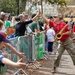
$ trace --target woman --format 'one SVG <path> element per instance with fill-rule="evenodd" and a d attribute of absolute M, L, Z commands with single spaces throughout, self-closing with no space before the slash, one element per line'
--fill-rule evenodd
<path fill-rule="evenodd" d="M 34 16 L 31 20 L 25 21 L 25 16 L 22 14 L 21 14 L 17 17 L 21 20 L 16 24 L 15 29 L 16 27 L 15 36 L 23 36 L 25 33 L 27 23 L 28 24 L 33 22 L 33 19 L 34 21 L 39 14 L 39 12 L 35 15 L 37 16 Z"/>

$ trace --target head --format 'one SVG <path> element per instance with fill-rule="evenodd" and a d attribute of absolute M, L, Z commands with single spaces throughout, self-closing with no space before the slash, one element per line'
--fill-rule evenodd
<path fill-rule="evenodd" d="M 6 37 L 6 34 L 4 32 L 0 32 L 0 50 L 2 50 L 5 46 L 4 42 L 5 43 L 9 43 L 9 42 Z"/>
<path fill-rule="evenodd" d="M 23 14 L 19 14 L 18 17 L 22 23 L 23 22 L 25 21 L 25 16 Z"/>
<path fill-rule="evenodd" d="M 12 19 L 12 17 L 9 13 L 8 18 L 8 20 L 11 21 Z"/>
<path fill-rule="evenodd" d="M 55 15 L 54 18 L 54 22 L 56 23 L 60 23 L 61 21 L 62 19 L 63 21 L 63 17 L 60 15 Z"/>
<path fill-rule="evenodd" d="M 29 20 L 29 16 L 26 12 L 22 12 L 23 16 L 24 14 L 25 20 Z"/>
<path fill-rule="evenodd" d="M 49 25 L 48 26 L 47 24 L 47 28 L 50 29 L 53 27 Z"/>
<path fill-rule="evenodd" d="M 0 30 L 1 30 L 3 25 L 3 21 L 1 19 L 0 21 Z"/>
<path fill-rule="evenodd" d="M 52 20 L 53 20 L 53 16 L 50 16 L 49 19 Z"/>
<path fill-rule="evenodd" d="M 1 19 L 4 23 L 7 19 L 8 21 L 8 15 L 6 14 L 2 14 L 1 17 Z"/>
<path fill-rule="evenodd" d="M 25 20 L 29 20 L 29 15 L 27 14 L 23 15 L 25 16 Z"/>
<path fill-rule="evenodd" d="M 36 14 L 32 14 L 32 18 L 36 16 Z M 37 21 L 39 19 L 37 18 L 34 20 Z"/>

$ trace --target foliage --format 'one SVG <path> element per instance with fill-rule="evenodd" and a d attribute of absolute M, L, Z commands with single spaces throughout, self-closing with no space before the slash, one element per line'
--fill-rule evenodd
<path fill-rule="evenodd" d="M 57 3 L 56 4 L 61 6 L 66 5 L 66 1 L 64 0 L 46 0 L 50 3 L 53 4 Z"/>
<path fill-rule="evenodd" d="M 18 12 L 18 10 L 20 14 L 21 12 L 25 11 L 26 2 L 29 2 L 34 5 L 33 2 L 33 0 L 0 0 L 0 11 L 8 12 L 9 13 L 13 13 L 13 11 L 16 15 Z M 43 7 L 42 4 L 43 1 L 46 1 L 52 4 L 55 4 L 63 6 L 66 5 L 66 1 L 64 0 L 39 0 L 40 2 L 42 7 Z M 38 1 L 37 3 L 38 0 L 34 0 L 34 4 L 35 2 L 37 5 Z M 19 6 L 18 8 L 18 1 L 20 1 Z"/>
<path fill-rule="evenodd" d="M 15 13 L 16 15 L 17 11 L 17 7 L 16 0 L 0 0 L 0 11 L 11 13 Z"/>

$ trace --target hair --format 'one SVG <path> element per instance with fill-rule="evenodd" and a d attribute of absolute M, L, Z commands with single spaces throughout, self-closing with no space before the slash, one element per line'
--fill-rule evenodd
<path fill-rule="evenodd" d="M 13 18 L 12 16 L 11 25 L 12 26 L 16 25 L 17 22 L 19 22 L 15 20 L 16 16 L 14 16 Z"/>
<path fill-rule="evenodd" d="M 32 19 L 35 15 L 36 17 L 36 14 L 32 14 Z"/>
<path fill-rule="evenodd" d="M 1 14 L 1 19 L 3 22 L 6 15 L 4 14 L 2 16 Z"/>
<path fill-rule="evenodd" d="M 49 16 L 49 19 L 53 19 L 53 16 Z"/>
<path fill-rule="evenodd" d="M 9 22 L 10 21 L 12 20 L 12 16 L 10 14 L 8 17 Z"/>
<path fill-rule="evenodd" d="M 15 18 L 15 19 L 17 22 L 20 21 L 20 18 L 16 17 Z"/>
<path fill-rule="evenodd" d="M 0 27 L 3 26 L 3 22 L 4 21 L 0 20 Z"/>
<path fill-rule="evenodd" d="M 53 27 L 49 25 L 49 28 L 51 28 Z"/>

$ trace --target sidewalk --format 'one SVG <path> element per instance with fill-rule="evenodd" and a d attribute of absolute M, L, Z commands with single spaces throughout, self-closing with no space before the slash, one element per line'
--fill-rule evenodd
<path fill-rule="evenodd" d="M 60 66 L 58 68 L 57 73 L 53 74 L 56 75 L 75 75 L 75 66 L 74 66 L 72 61 L 69 55 L 65 53 L 62 57 L 61 59 Z"/>
<path fill-rule="evenodd" d="M 43 69 L 35 70 L 34 72 L 32 72 L 32 74 L 29 74 L 29 75 L 75 75 L 75 66 L 73 65 L 72 61 L 69 55 L 67 54 L 67 52 L 66 52 L 62 55 L 61 62 L 60 62 L 60 66 L 58 67 L 58 69 L 57 69 L 57 73 L 53 74 L 51 72 L 53 67 L 53 63 L 54 63 L 54 57 L 55 57 L 55 55 L 51 55 L 49 58 L 51 59 L 46 61 L 44 60 L 42 63 L 43 64 Z M 45 69 L 45 70 L 44 70 Z M 34 73 L 34 74 L 33 74 Z"/>
<path fill-rule="evenodd" d="M 60 66 L 58 68 L 57 73 L 53 74 L 51 72 L 53 67 L 54 59 L 55 55 L 51 55 L 50 54 L 49 59 L 45 60 L 41 60 L 40 62 L 42 66 L 43 67 L 41 67 L 38 69 L 32 70 L 34 69 L 26 70 L 24 71 L 28 74 L 26 75 L 75 75 L 75 66 L 74 66 L 70 57 L 67 53 L 68 52 L 65 52 L 62 57 L 61 59 Z M 4 74 L 7 75 L 14 75 L 12 74 Z M 19 75 L 23 75 L 25 74 L 21 74 Z"/>

